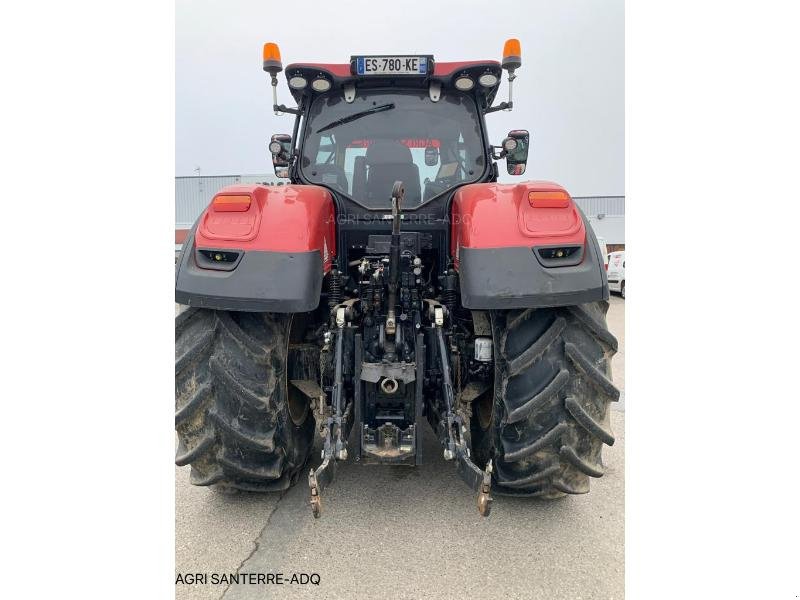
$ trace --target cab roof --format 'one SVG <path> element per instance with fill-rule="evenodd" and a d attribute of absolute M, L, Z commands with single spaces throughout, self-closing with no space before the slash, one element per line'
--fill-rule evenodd
<path fill-rule="evenodd" d="M 392 87 L 418 89 L 422 88 L 427 89 L 431 82 L 440 82 L 443 88 L 454 88 L 455 79 L 465 75 L 473 79 L 475 84 L 470 93 L 477 93 L 485 99 L 487 109 L 491 104 L 499 88 L 502 72 L 500 62 L 494 60 L 443 62 L 433 61 L 433 74 L 416 76 L 404 75 L 359 76 L 355 72 L 353 61 L 349 63 L 291 63 L 285 69 L 286 80 L 296 76 L 302 76 L 310 82 L 319 77 L 323 77 L 331 81 L 333 91 L 342 91 L 346 84 L 355 84 L 356 89 L 364 89 L 380 87 Z M 477 84 L 478 77 L 487 73 L 497 76 L 497 83 L 489 88 Z M 290 91 L 297 102 L 306 94 L 315 94 L 309 85 L 305 89 L 297 90 L 290 87 Z"/>

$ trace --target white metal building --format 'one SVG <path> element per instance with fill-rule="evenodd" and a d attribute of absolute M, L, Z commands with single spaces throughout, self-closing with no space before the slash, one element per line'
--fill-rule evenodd
<path fill-rule="evenodd" d="M 625 246 L 625 196 L 593 196 L 591 197 L 574 197 L 575 201 L 589 220 L 596 235 L 605 239 L 608 245 Z"/>

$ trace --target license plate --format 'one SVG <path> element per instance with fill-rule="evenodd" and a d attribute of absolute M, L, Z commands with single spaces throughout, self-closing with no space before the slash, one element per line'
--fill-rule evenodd
<path fill-rule="evenodd" d="M 368 56 L 366 57 L 356 57 L 356 71 L 357 75 L 365 76 L 376 75 L 427 75 L 428 65 L 427 57 L 421 56 Z"/>

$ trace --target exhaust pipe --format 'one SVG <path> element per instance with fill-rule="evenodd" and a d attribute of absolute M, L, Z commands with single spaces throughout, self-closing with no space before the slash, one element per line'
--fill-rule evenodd
<path fill-rule="evenodd" d="M 399 385 L 396 379 L 392 378 L 384 378 L 380 384 L 381 389 L 385 394 L 390 395 L 394 394 L 398 389 Z"/>

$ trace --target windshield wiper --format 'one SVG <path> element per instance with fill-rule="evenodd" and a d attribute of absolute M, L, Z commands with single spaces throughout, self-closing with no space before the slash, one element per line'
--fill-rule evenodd
<path fill-rule="evenodd" d="M 395 103 L 388 103 L 386 104 L 377 106 L 339 119 L 319 129 L 316 133 L 320 133 L 346 123 L 351 122 L 367 115 L 385 111 L 395 108 Z"/>

